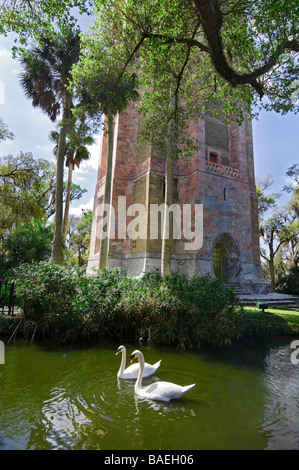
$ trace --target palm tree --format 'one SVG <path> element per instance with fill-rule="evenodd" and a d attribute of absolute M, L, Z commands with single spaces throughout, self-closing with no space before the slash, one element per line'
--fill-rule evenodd
<path fill-rule="evenodd" d="M 60 116 L 61 122 L 57 152 L 56 177 L 55 227 L 51 259 L 58 264 L 63 264 L 63 238 L 62 231 L 63 209 L 63 176 L 66 140 L 66 137 L 71 116 L 71 110 L 73 106 L 72 96 L 68 88 L 72 67 L 79 60 L 80 50 L 80 42 L 79 29 L 71 29 L 62 36 L 55 35 L 51 39 L 44 38 L 42 44 L 34 47 L 23 53 L 20 61 L 24 71 L 21 75 L 20 82 L 26 96 L 31 99 L 33 107 L 38 107 L 49 116 L 52 121 L 56 121 Z"/>
<path fill-rule="evenodd" d="M 76 131 L 72 131 L 73 143 L 69 139 L 66 141 L 65 154 L 66 159 L 65 164 L 68 169 L 68 177 L 66 195 L 64 214 L 63 219 L 62 232 L 65 238 L 66 237 L 68 228 L 69 210 L 71 200 L 72 178 L 73 171 L 75 167 L 79 168 L 81 162 L 90 158 L 90 153 L 87 146 L 91 145 L 96 142 L 93 137 L 89 135 L 85 136 L 80 136 Z M 59 133 L 56 131 L 51 131 L 49 136 L 50 140 L 56 143 L 54 149 L 54 153 L 56 156 L 58 145 L 59 137 Z"/>

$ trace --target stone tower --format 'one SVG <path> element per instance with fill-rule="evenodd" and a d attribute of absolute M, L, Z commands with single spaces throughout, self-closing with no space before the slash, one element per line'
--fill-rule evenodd
<path fill-rule="evenodd" d="M 174 165 L 174 202 L 178 208 L 189 207 L 194 229 L 195 207 L 201 207 L 202 241 L 198 249 L 186 249 L 186 241 L 183 237 L 175 239 L 172 244 L 171 271 L 191 275 L 208 275 L 222 279 L 225 283 L 249 292 L 265 293 L 269 287 L 264 281 L 260 264 L 258 222 L 251 121 L 246 119 L 240 127 L 236 122 L 227 126 L 221 118 L 204 116 L 190 126 L 190 131 L 196 139 L 198 147 L 193 159 L 187 163 L 179 159 Z M 147 210 L 145 224 L 149 221 L 152 208 L 164 203 L 165 187 L 165 157 L 153 144 L 146 147 L 136 146 L 139 127 L 142 121 L 133 105 L 115 119 L 112 196 L 111 201 L 113 209 L 112 231 L 109 238 L 109 254 L 108 267 L 118 267 L 133 275 L 139 275 L 154 269 L 161 270 L 161 229 L 158 230 L 158 237 L 150 237 L 148 228 L 144 238 L 131 238 L 126 232 L 126 228 L 134 218 L 133 213 L 127 209 L 138 203 Z M 98 267 L 100 242 L 99 225 L 101 218 L 99 211 L 103 202 L 107 153 L 107 136 L 103 134 L 101 140 L 98 174 L 94 200 L 94 210 L 88 271 Z"/>

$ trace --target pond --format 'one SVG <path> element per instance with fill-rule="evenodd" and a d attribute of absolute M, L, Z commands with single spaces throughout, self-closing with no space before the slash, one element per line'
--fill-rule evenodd
<path fill-rule="evenodd" d="M 162 359 L 161 365 L 155 375 L 142 383 L 150 383 L 156 380 L 171 381 L 182 385 L 197 384 L 180 399 L 167 403 L 150 401 L 134 396 L 134 381 L 118 380 L 116 376 L 122 358 L 114 355 L 119 343 L 90 344 L 68 347 L 18 341 L 5 344 L 5 363 L 0 365 L 0 450 L 45 450 L 49 449 L 82 450 L 176 450 L 299 449 L 299 365 L 291 363 L 291 354 L 295 351 L 291 347 L 292 339 L 278 338 L 260 341 L 254 340 L 241 343 L 229 349 L 200 352 L 179 352 L 166 347 L 140 346 L 147 362 L 152 363 Z M 131 353 L 137 345 L 127 345 L 127 365 Z"/>

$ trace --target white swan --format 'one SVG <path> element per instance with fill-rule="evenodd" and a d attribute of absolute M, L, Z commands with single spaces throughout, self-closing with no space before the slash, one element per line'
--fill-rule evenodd
<path fill-rule="evenodd" d="M 146 398 L 153 400 L 158 400 L 168 402 L 172 399 L 176 399 L 181 398 L 183 394 L 196 385 L 194 384 L 186 386 L 181 386 L 170 382 L 160 381 L 155 382 L 147 386 L 143 387 L 141 383 L 142 381 L 144 366 L 144 356 L 139 350 L 135 350 L 131 356 L 131 363 L 137 357 L 139 361 L 140 367 L 137 379 L 134 388 L 135 394 L 141 397 Z"/>
<path fill-rule="evenodd" d="M 128 367 L 125 370 L 126 358 L 126 349 L 124 345 L 121 345 L 117 350 L 116 355 L 118 355 L 121 351 L 122 355 L 122 358 L 120 367 L 118 372 L 117 375 L 118 378 L 127 379 L 134 379 L 138 378 L 139 364 L 132 364 Z M 147 363 L 144 364 L 144 372 L 142 376 L 147 377 L 155 373 L 161 363 L 161 359 L 158 362 L 152 365 Z"/>

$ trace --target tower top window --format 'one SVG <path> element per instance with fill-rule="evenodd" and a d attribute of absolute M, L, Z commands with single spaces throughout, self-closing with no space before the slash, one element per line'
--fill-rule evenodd
<path fill-rule="evenodd" d="M 214 152 L 209 152 L 209 161 L 213 163 L 218 163 L 218 154 Z"/>

